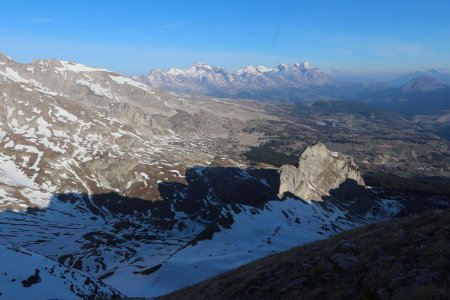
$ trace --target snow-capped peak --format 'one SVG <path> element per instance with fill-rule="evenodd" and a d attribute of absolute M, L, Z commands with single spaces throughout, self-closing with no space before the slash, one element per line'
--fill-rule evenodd
<path fill-rule="evenodd" d="M 187 71 L 177 68 L 170 68 L 167 72 L 167 74 L 175 76 L 180 75 L 184 75 L 186 72 Z M 162 73 L 162 70 L 155 70 L 157 71 L 161 71 Z"/>
<path fill-rule="evenodd" d="M 239 75 L 246 74 L 257 74 L 258 72 L 256 68 L 252 65 L 248 65 L 250 66 L 247 66 L 241 69 L 239 69 L 235 72 Z"/>
<path fill-rule="evenodd" d="M 0 61 L 11 61 L 12 59 L 8 56 L 1 52 L 0 53 Z"/>
<path fill-rule="evenodd" d="M 152 70 L 149 75 L 141 80 L 153 87 L 167 91 L 172 91 L 188 93 L 212 95 L 237 94 L 241 92 L 253 91 L 270 88 L 285 87 L 300 87 L 308 85 L 323 85 L 331 82 L 332 78 L 326 74 L 322 73 L 318 68 L 313 68 L 310 63 L 305 61 L 305 62 L 290 64 L 283 64 L 273 67 L 267 67 L 263 65 L 249 65 L 233 72 L 229 72 L 219 67 L 211 66 L 204 63 L 195 63 L 189 68 L 184 70 L 176 68 L 172 68 L 167 71 L 159 70 Z"/>
<path fill-rule="evenodd" d="M 208 70 L 212 70 L 218 67 L 211 66 L 205 63 L 201 62 L 196 62 L 194 63 L 193 64 L 191 68 L 203 69 Z"/>
<path fill-rule="evenodd" d="M 312 70 L 313 69 L 310 63 L 308 62 L 300 62 L 302 63 L 286 64 L 281 64 L 275 67 L 274 69 L 277 71 L 286 71 L 295 72 L 299 71 L 303 72 L 305 71 Z"/>
<path fill-rule="evenodd" d="M 256 67 L 258 71 L 258 72 L 263 73 L 265 73 L 273 71 L 273 68 L 269 68 L 265 66 L 261 65 L 260 65 Z"/>
<path fill-rule="evenodd" d="M 273 71 L 273 69 L 262 65 L 256 66 L 250 65 L 243 68 L 237 70 L 236 73 L 238 75 L 247 74 L 251 74 L 255 75 L 262 74 Z"/>
<path fill-rule="evenodd" d="M 288 68 L 288 64 L 281 64 L 277 65 L 274 69 L 280 71 L 280 70 L 284 70 Z"/>
<path fill-rule="evenodd" d="M 312 69 L 312 67 L 310 63 L 306 61 L 304 62 L 303 62 L 299 64 L 298 64 L 300 68 L 308 70 L 308 69 Z"/>

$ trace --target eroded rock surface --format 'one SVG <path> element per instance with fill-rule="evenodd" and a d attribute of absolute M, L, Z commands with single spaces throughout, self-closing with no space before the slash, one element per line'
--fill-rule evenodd
<path fill-rule="evenodd" d="M 304 151 L 300 158 L 298 168 L 290 165 L 284 165 L 279 169 L 281 170 L 279 195 L 282 196 L 288 192 L 293 194 L 305 200 L 321 201 L 326 197 L 330 195 L 338 199 L 353 200 L 365 186 L 363 178 L 358 167 L 352 157 L 331 151 L 324 145 L 320 143 L 309 147 Z"/>

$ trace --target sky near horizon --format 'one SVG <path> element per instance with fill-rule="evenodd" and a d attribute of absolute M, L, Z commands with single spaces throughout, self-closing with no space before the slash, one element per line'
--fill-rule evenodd
<path fill-rule="evenodd" d="M 232 70 L 250 64 L 272 66 L 281 63 L 306 61 L 331 73 L 372 74 L 391 74 L 434 68 L 450 69 L 450 0 L 403 1 L 325 0 L 229 1 L 156 1 L 131 0 L 87 1 L 27 1 L 17 0 L 2 2 L 2 16 L 0 20 L 0 51 L 21 62 L 28 62 L 36 58 L 54 58 L 75 61 L 128 74 L 144 74 L 153 68 L 188 67 L 194 62 L 200 61 Z"/>

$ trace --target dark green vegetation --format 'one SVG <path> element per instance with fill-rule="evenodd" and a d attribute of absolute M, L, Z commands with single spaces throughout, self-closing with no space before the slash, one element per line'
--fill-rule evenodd
<path fill-rule="evenodd" d="M 364 103 L 347 101 L 320 101 L 308 104 L 268 105 L 264 107 L 281 120 L 263 121 L 256 120 L 250 123 L 246 130 L 250 133 L 263 134 L 264 138 L 260 138 L 260 146 L 250 148 L 243 156 L 252 163 L 266 163 L 277 166 L 284 164 L 296 165 L 300 155 L 307 146 L 320 142 L 324 143 L 329 149 L 353 156 L 364 174 L 369 180 L 371 185 L 378 186 L 382 184 L 397 188 L 412 189 L 421 192 L 431 192 L 439 194 L 449 194 L 450 162 L 450 141 L 436 134 L 434 123 L 444 120 L 438 116 L 424 116 L 413 119 L 394 112 L 375 109 Z"/>
<path fill-rule="evenodd" d="M 387 110 L 391 110 L 405 115 L 412 116 L 418 114 L 433 114 L 450 109 L 450 86 L 447 86 L 431 91 L 410 91 L 405 88 L 391 88 L 369 93 L 365 92 L 360 93 L 354 96 L 353 100 L 363 101 L 368 102 L 371 106 Z"/>
<path fill-rule="evenodd" d="M 413 178 L 401 177 L 390 174 L 376 173 L 370 173 L 366 175 L 365 174 L 364 179 L 366 184 L 373 187 L 377 187 L 390 188 L 400 190 L 404 190 L 422 193 L 440 195 L 450 195 L 450 178 L 442 177 L 417 177 Z"/>
<path fill-rule="evenodd" d="M 343 83 L 336 85 L 328 85 L 322 86 L 318 85 L 301 87 L 287 87 L 273 88 L 258 90 L 254 90 L 246 92 L 242 92 L 232 96 L 233 98 L 254 99 L 271 102 L 280 103 L 300 103 L 321 100 L 343 100 L 352 97 L 361 91 L 363 85 L 348 83 Z M 230 95 L 222 95 L 220 96 L 230 97 Z"/>
<path fill-rule="evenodd" d="M 191 287 L 166 296 L 161 299 L 414 299 L 447 299 L 450 294 L 450 211 L 431 211 L 417 216 L 375 224 L 345 232 L 323 241 L 319 241 L 264 258 Z"/>
<path fill-rule="evenodd" d="M 299 157 L 293 154 L 287 154 L 283 152 L 275 150 L 279 148 L 279 146 L 275 140 L 270 142 L 262 145 L 258 147 L 252 147 L 249 151 L 245 153 L 245 158 L 250 161 L 257 162 L 266 163 L 278 167 L 280 167 L 285 164 L 293 165 L 297 165 Z"/>
<path fill-rule="evenodd" d="M 444 110 L 450 110 L 450 87 L 431 77 L 427 76 L 417 76 L 410 79 L 398 87 L 382 83 L 361 83 L 339 82 L 327 85 L 316 85 L 300 87 L 292 87 L 272 88 L 260 90 L 253 90 L 230 96 L 234 98 L 241 98 L 254 99 L 281 104 L 289 104 L 310 103 L 318 101 L 350 101 L 368 105 L 373 108 L 394 111 L 401 114 L 411 116 L 419 114 L 434 114 L 439 113 Z M 230 95 L 225 94 L 220 96 L 229 97 Z"/>

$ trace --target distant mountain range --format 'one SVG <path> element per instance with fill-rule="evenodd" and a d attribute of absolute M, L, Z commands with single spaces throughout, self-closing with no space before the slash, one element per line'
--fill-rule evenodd
<path fill-rule="evenodd" d="M 414 78 L 421 77 L 430 77 L 438 81 L 448 85 L 450 84 L 450 73 L 442 70 L 432 69 L 424 71 L 419 71 L 399 76 L 398 78 L 389 82 L 390 84 L 398 86 L 402 85 Z"/>
<path fill-rule="evenodd" d="M 268 89 L 295 87 L 318 86 L 331 84 L 335 81 L 331 76 L 323 72 L 317 68 L 314 68 L 307 62 L 291 64 L 281 64 L 274 67 L 256 66 L 251 65 L 233 72 L 228 72 L 220 67 L 216 67 L 201 63 L 195 63 L 187 70 L 172 68 L 166 71 L 159 69 L 154 69 L 146 76 L 140 77 L 140 80 L 149 85 L 160 90 L 178 92 L 193 94 L 199 94 L 219 96 L 233 96 L 253 91 L 258 91 Z"/>
<path fill-rule="evenodd" d="M 413 113 L 424 110 L 449 109 L 448 92 L 450 80 L 450 74 L 435 69 L 402 75 L 393 81 L 379 82 L 356 82 L 339 80 L 306 62 L 291 64 L 281 64 L 275 67 L 257 66 L 250 65 L 232 72 L 228 72 L 222 68 L 200 63 L 196 63 L 187 69 L 172 68 L 168 70 L 154 69 L 147 75 L 134 78 L 156 89 L 164 91 L 198 95 L 203 95 L 234 98 L 244 98 L 286 103 L 307 102 L 312 102 L 320 100 L 346 100 L 372 102 L 379 108 L 394 109 L 399 112 L 406 111 Z M 421 100 L 424 96 L 433 99 L 429 108 L 422 105 L 431 102 Z M 415 103 L 411 107 L 410 99 Z"/>
<path fill-rule="evenodd" d="M 430 114 L 438 113 L 450 109 L 450 86 L 443 83 L 430 76 L 419 76 L 411 79 L 399 87 L 386 86 L 371 90 L 363 89 L 354 93 L 350 99 L 356 101 L 361 101 L 366 102 L 373 107 L 383 109 L 392 110 L 405 115 Z"/>

